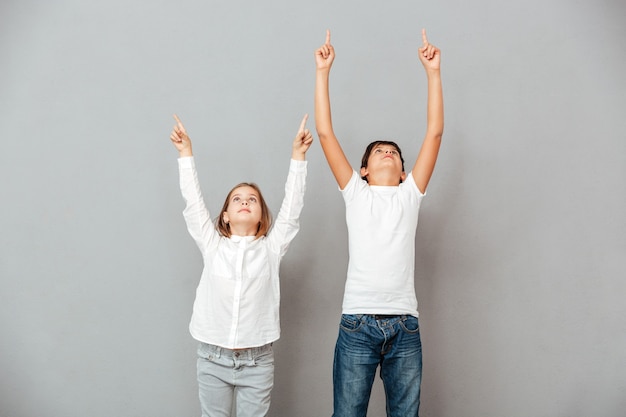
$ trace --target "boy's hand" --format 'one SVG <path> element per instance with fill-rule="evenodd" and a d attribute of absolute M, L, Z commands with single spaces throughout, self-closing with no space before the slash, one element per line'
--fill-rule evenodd
<path fill-rule="evenodd" d="M 308 114 L 305 114 L 302 120 L 301 124 L 293 142 L 292 159 L 297 160 L 305 160 L 305 155 L 307 151 L 310 147 L 312 143 L 313 139 L 311 132 L 307 129 L 305 127 L 308 118 Z"/>
<path fill-rule="evenodd" d="M 173 116 L 176 121 L 176 124 L 173 129 L 171 133 L 170 138 L 177 150 L 179 151 L 180 157 L 191 156 L 192 152 L 191 142 L 182 123 L 175 113 Z"/>
<path fill-rule="evenodd" d="M 418 54 L 419 58 L 423 65 L 426 70 L 440 70 L 440 60 L 441 54 L 439 49 L 433 45 L 429 43 L 426 35 L 426 31 L 424 28 L 422 31 L 422 37 L 423 45 L 418 49 L 419 53 Z"/>
<path fill-rule="evenodd" d="M 330 30 L 327 30 L 326 35 L 326 42 L 319 48 L 315 52 L 316 66 L 318 70 L 330 70 L 335 57 L 334 47 L 330 44 Z"/>

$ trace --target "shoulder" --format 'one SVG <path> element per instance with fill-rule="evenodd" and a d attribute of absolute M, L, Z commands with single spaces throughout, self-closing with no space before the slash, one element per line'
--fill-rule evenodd
<path fill-rule="evenodd" d="M 369 186 L 365 180 L 361 179 L 357 172 L 353 170 L 351 177 L 348 182 L 343 189 L 339 188 L 339 191 L 345 194 L 353 191 L 356 189 L 362 189 Z"/>
<path fill-rule="evenodd" d="M 404 193 L 408 193 L 416 195 L 421 199 L 426 195 L 426 193 L 422 193 L 417 186 L 411 171 L 407 176 L 404 182 L 400 184 L 399 189 Z"/>

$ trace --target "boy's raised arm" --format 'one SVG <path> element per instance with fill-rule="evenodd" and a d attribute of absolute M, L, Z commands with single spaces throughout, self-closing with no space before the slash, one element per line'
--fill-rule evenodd
<path fill-rule="evenodd" d="M 315 116 L 316 128 L 323 151 L 333 174 L 340 188 L 343 189 L 349 181 L 352 175 L 353 171 L 333 131 L 329 95 L 329 77 L 330 71 L 335 55 L 334 49 L 330 42 L 330 31 L 327 30 L 325 43 L 315 51 L 316 67 L 315 102 Z"/>
<path fill-rule="evenodd" d="M 428 89 L 427 110 L 427 127 L 425 137 L 412 172 L 416 184 L 420 191 L 424 193 L 432 175 L 437 159 L 443 132 L 444 120 L 443 98 L 441 77 L 440 72 L 440 61 L 441 55 L 440 50 L 428 42 L 425 29 L 422 29 L 422 36 L 423 45 L 418 49 L 419 53 L 419 58 L 423 65 L 426 72 Z"/>

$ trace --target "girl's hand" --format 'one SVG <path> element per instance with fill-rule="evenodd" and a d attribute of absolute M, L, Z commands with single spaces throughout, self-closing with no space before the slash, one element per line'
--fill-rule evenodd
<path fill-rule="evenodd" d="M 293 142 L 292 159 L 297 160 L 305 160 L 305 155 L 312 143 L 313 139 L 311 132 L 307 129 L 305 127 L 308 118 L 308 114 L 305 114 L 302 120 L 301 124 Z"/>
<path fill-rule="evenodd" d="M 182 123 L 175 113 L 173 116 L 176 121 L 176 124 L 173 129 L 171 133 L 170 138 L 176 148 L 179 152 L 180 157 L 192 156 L 192 148 L 190 139 Z"/>
<path fill-rule="evenodd" d="M 440 70 L 440 60 L 441 54 L 439 49 L 433 45 L 429 43 L 426 34 L 426 30 L 423 28 L 422 33 L 423 46 L 418 49 L 418 54 L 419 58 L 423 65 L 426 70 Z"/>
<path fill-rule="evenodd" d="M 330 30 L 327 30 L 326 35 L 326 42 L 319 48 L 315 52 L 316 66 L 318 70 L 330 70 L 332 64 L 335 57 L 334 47 L 330 44 Z"/>

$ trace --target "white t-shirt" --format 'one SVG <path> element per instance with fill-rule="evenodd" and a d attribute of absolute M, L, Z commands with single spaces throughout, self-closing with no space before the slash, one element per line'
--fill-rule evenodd
<path fill-rule="evenodd" d="M 410 172 L 405 181 L 398 186 L 371 186 L 354 171 L 352 177 L 342 192 L 346 207 L 346 219 L 349 236 L 349 262 L 342 310 L 343 314 L 408 314 L 418 317 L 417 302 L 414 285 L 415 236 L 421 200 L 424 196 L 417 187 Z"/>

